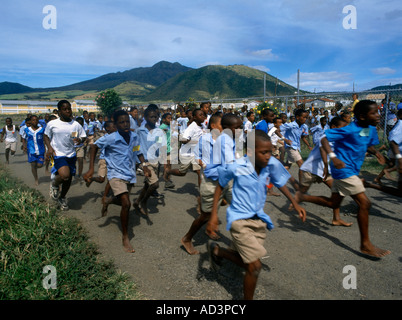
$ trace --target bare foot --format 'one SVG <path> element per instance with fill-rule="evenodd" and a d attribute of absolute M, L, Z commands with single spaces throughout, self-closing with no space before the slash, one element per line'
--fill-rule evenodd
<path fill-rule="evenodd" d="M 382 185 L 381 179 L 380 178 L 376 178 L 372 181 L 375 183 L 379 185 Z"/>
<path fill-rule="evenodd" d="M 199 254 L 199 251 L 195 249 L 193 245 L 191 240 L 189 241 L 185 240 L 185 238 L 184 236 L 181 240 L 181 243 L 187 252 L 188 253 L 191 255 Z"/>
<path fill-rule="evenodd" d="M 378 248 L 371 244 L 370 244 L 366 246 L 361 246 L 361 252 L 370 256 L 380 258 L 385 256 L 391 253 L 391 251 Z"/>
<path fill-rule="evenodd" d="M 218 234 L 212 235 L 211 235 L 206 232 L 205 232 L 210 239 L 215 240 L 215 241 L 220 239 L 221 238 Z"/>
<path fill-rule="evenodd" d="M 385 174 L 386 178 L 392 181 L 396 181 L 396 179 L 391 175 L 389 171 L 385 169 L 384 172 L 384 176 Z"/>
<path fill-rule="evenodd" d="M 103 199 L 102 197 L 102 203 L 101 216 L 103 217 L 107 215 L 107 211 L 109 203 L 109 202 L 105 196 Z"/>
<path fill-rule="evenodd" d="M 267 192 L 267 196 L 281 196 L 281 194 L 279 193 L 274 192 L 270 190 Z"/>
<path fill-rule="evenodd" d="M 85 180 L 86 182 L 86 187 L 89 187 L 91 185 L 92 181 L 92 180 L 87 181 L 88 180 Z"/>
<path fill-rule="evenodd" d="M 340 226 L 349 227 L 354 223 L 348 223 L 342 220 L 343 219 L 340 219 L 336 220 L 332 220 L 332 225 L 335 226 Z"/>
<path fill-rule="evenodd" d="M 123 238 L 123 246 L 125 251 L 129 253 L 134 253 L 135 251 L 133 247 L 132 247 L 128 238 L 124 237 Z"/>
<path fill-rule="evenodd" d="M 39 181 L 37 180 L 35 180 L 35 186 L 38 186 L 39 185 Z"/>

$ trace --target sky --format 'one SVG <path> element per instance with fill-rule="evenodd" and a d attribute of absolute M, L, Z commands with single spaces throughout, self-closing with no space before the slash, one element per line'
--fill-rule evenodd
<path fill-rule="evenodd" d="M 262 70 L 293 86 L 297 86 L 297 71 L 300 70 L 300 89 L 314 92 L 365 90 L 376 86 L 402 83 L 402 1 L 398 0 L 299 0 L 190 0 L 132 0 L 98 1 L 58 0 L 2 0 L 0 25 L 0 81 L 16 82 L 35 88 L 56 87 L 95 78 L 106 73 L 122 71 L 139 67 L 149 67 L 160 61 L 178 62 L 188 67 L 197 68 L 213 64 L 225 65 L 242 64 Z"/>

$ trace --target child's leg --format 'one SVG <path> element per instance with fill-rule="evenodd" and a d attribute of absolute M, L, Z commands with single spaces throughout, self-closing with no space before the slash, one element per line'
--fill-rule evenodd
<path fill-rule="evenodd" d="M 363 253 L 376 257 L 381 257 L 386 255 L 390 253 L 390 251 L 381 249 L 374 246 L 371 242 L 369 238 L 368 230 L 369 222 L 369 211 L 371 207 L 371 203 L 370 201 L 364 192 L 357 194 L 351 196 L 359 207 L 357 218 L 360 232 L 361 240 L 361 246 L 360 248 Z"/>
<path fill-rule="evenodd" d="M 35 181 L 35 185 L 38 185 L 39 184 L 38 180 L 37 167 L 37 162 L 31 162 L 31 171 L 33 175 Z"/>
<path fill-rule="evenodd" d="M 78 177 L 82 177 L 83 165 L 84 160 L 83 157 L 77 157 L 78 169 Z"/>
<path fill-rule="evenodd" d="M 181 240 L 181 242 L 187 252 L 191 255 L 197 254 L 200 252 L 199 251 L 195 249 L 192 243 L 192 240 L 194 236 L 209 219 L 210 217 L 210 212 L 205 212 L 201 211 L 201 213 L 193 222 L 188 231 L 185 235 Z"/>
<path fill-rule="evenodd" d="M 9 160 L 10 148 L 6 148 L 5 151 L 6 163 L 9 164 Z"/>
<path fill-rule="evenodd" d="M 71 175 L 69 166 L 64 166 L 58 169 L 58 175 L 56 175 L 56 177 L 54 181 L 54 186 L 57 187 L 61 186 L 60 198 L 65 198 L 66 195 L 71 185 L 72 176 Z"/>
<path fill-rule="evenodd" d="M 129 198 L 129 193 L 125 193 L 119 196 L 119 200 L 121 207 L 121 211 L 120 216 L 121 220 L 122 232 L 122 239 L 123 245 L 126 251 L 131 253 L 135 252 L 135 251 L 131 245 L 130 242 L 128 235 L 128 230 L 129 212 L 131 204 Z"/>
<path fill-rule="evenodd" d="M 352 225 L 354 223 L 348 223 L 344 221 L 340 218 L 340 208 L 338 207 L 333 209 L 333 214 L 332 225 L 337 226 L 344 226 L 348 227 Z M 333 179 L 330 179 L 323 182 L 331 189 L 332 187 Z"/>

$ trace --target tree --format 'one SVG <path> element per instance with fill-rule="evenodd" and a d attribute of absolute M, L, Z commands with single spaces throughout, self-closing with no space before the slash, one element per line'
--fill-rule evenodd
<path fill-rule="evenodd" d="M 95 100 L 97 104 L 100 108 L 103 114 L 108 116 L 109 117 L 113 116 L 114 111 L 122 105 L 122 100 L 116 91 L 112 89 L 108 89 L 99 93 Z"/>

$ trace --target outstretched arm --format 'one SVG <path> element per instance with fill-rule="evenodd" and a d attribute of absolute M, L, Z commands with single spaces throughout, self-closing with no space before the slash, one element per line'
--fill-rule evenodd
<path fill-rule="evenodd" d="M 219 222 L 218 217 L 218 211 L 219 201 L 223 188 L 219 183 L 218 183 L 214 193 L 213 204 L 211 215 L 206 228 L 206 233 L 211 237 L 216 238 L 216 231 L 217 233 L 219 229 L 218 226 Z"/>
<path fill-rule="evenodd" d="M 306 213 L 305 209 L 298 204 L 293 197 L 286 185 L 283 186 L 279 188 L 278 188 L 291 202 L 294 208 L 304 223 L 306 219 Z"/>

